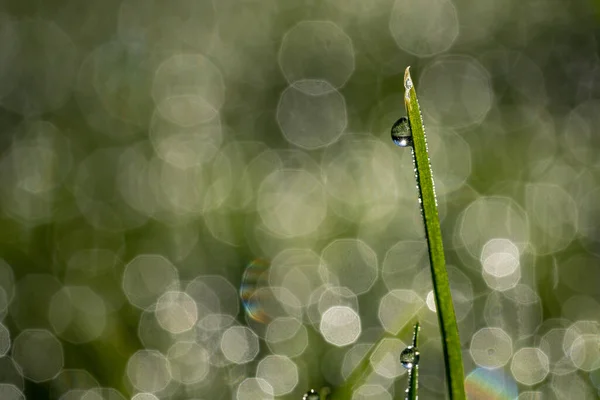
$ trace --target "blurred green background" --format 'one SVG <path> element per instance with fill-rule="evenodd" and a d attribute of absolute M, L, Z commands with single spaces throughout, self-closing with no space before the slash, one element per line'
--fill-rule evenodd
<path fill-rule="evenodd" d="M 410 64 L 426 125 L 446 248 L 446 256 L 463 345 L 467 389 L 470 399 L 595 399 L 600 388 L 600 140 L 600 69 L 597 10 L 590 1 L 310 0 L 64 0 L 38 1 L 2 0 L 0 8 L 0 399 L 122 400 L 185 399 L 300 399 L 308 389 L 340 385 L 371 346 L 378 346 L 372 358 L 373 370 L 351 399 L 386 400 L 402 398 L 407 376 L 398 356 L 410 340 L 411 322 L 421 320 L 420 399 L 445 399 L 443 361 L 410 151 L 393 145 L 389 134 L 392 124 L 404 114 L 402 76 Z M 399 336 L 380 342 L 383 334 Z"/>

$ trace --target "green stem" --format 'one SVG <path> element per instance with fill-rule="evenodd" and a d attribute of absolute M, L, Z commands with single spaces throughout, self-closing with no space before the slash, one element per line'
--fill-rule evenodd
<path fill-rule="evenodd" d="M 464 387 L 464 375 L 460 342 L 458 330 L 445 262 L 441 231 L 432 173 L 421 112 L 418 102 L 414 85 L 408 67 L 405 72 L 404 80 L 405 90 L 405 105 L 412 134 L 413 154 L 417 183 L 429 254 L 436 308 L 441 332 L 449 398 L 453 400 L 461 400 L 466 398 Z"/>

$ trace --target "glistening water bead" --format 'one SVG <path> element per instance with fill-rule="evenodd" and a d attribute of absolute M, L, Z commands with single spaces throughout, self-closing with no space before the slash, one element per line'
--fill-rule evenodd
<path fill-rule="evenodd" d="M 395 144 L 401 147 L 407 147 L 412 146 L 413 142 L 412 137 L 412 133 L 409 121 L 407 117 L 400 117 L 393 125 L 391 129 L 391 137 Z"/>
<path fill-rule="evenodd" d="M 319 395 L 314 389 L 310 389 L 307 393 L 305 393 L 302 399 L 303 400 L 320 400 L 320 396 Z"/>
<path fill-rule="evenodd" d="M 420 354 L 417 348 L 412 346 L 409 346 L 403 350 L 400 355 L 400 360 L 402 365 L 407 369 L 411 369 L 418 364 L 419 360 Z"/>

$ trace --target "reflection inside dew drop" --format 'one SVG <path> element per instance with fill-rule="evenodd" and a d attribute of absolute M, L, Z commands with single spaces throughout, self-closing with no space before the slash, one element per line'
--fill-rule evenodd
<path fill-rule="evenodd" d="M 391 137 L 395 144 L 401 147 L 407 147 L 412 146 L 413 142 L 412 137 L 412 133 L 408 119 L 406 117 L 402 117 L 394 123 L 391 129 Z"/>
<path fill-rule="evenodd" d="M 240 297 L 246 314 L 252 319 L 258 322 L 265 323 L 269 322 L 269 317 L 261 307 L 259 300 L 258 290 L 266 284 L 268 277 L 268 269 L 270 265 L 268 261 L 263 259 L 255 259 L 247 265 L 242 276 L 242 279 L 240 287 Z"/>
<path fill-rule="evenodd" d="M 411 369 L 418 364 L 419 360 L 420 354 L 417 348 L 412 346 L 409 346 L 403 350 L 400 355 L 400 360 L 402 365 L 407 369 Z"/>

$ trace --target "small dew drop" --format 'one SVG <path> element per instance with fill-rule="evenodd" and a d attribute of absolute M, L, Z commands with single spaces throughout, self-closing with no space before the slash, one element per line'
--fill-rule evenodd
<path fill-rule="evenodd" d="M 320 400 L 320 396 L 319 395 L 314 389 L 310 389 L 309 391 L 305 393 L 302 399 L 303 400 Z"/>
<path fill-rule="evenodd" d="M 411 79 L 410 77 L 405 80 L 405 88 L 406 90 L 410 90 L 413 86 L 413 84 Z"/>
<path fill-rule="evenodd" d="M 407 147 L 412 146 L 413 142 L 412 137 L 412 133 L 408 119 L 406 117 L 402 117 L 394 123 L 391 129 L 391 136 L 394 143 L 400 147 Z"/>
<path fill-rule="evenodd" d="M 407 369 L 411 369 L 418 364 L 419 360 L 420 354 L 417 348 L 412 346 L 409 346 L 403 350 L 400 355 L 400 360 L 402 365 Z"/>

